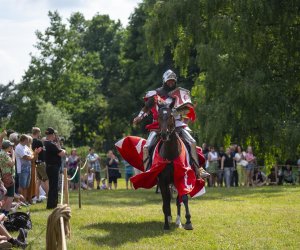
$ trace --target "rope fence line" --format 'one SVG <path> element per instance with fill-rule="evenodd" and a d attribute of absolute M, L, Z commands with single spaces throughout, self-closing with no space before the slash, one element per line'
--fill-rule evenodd
<path fill-rule="evenodd" d="M 76 168 L 76 170 L 74 174 L 71 178 L 66 178 L 70 181 L 73 180 L 75 177 L 78 171 L 79 167 L 78 165 Z"/>

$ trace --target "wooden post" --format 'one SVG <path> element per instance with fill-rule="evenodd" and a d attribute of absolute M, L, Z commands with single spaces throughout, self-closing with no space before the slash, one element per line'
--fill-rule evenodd
<path fill-rule="evenodd" d="M 69 205 L 69 196 L 68 185 L 67 170 L 68 169 L 64 168 L 64 203 L 68 205 Z"/>
<path fill-rule="evenodd" d="M 78 166 L 79 170 L 78 168 L 79 174 L 79 190 L 78 188 L 79 192 L 79 209 L 81 209 L 81 170 L 80 166 Z"/>

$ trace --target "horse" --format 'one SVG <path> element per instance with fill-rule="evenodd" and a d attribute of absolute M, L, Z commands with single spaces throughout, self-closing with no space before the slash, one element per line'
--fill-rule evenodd
<path fill-rule="evenodd" d="M 160 139 L 159 152 L 160 157 L 161 157 L 169 162 L 163 170 L 158 176 L 158 184 L 160 188 L 163 202 L 164 224 L 164 230 L 169 230 L 170 228 L 169 224 L 172 218 L 171 213 L 171 204 L 170 206 L 171 199 L 170 184 L 174 184 L 174 166 L 173 161 L 181 155 L 183 141 L 180 138 L 176 130 L 174 117 L 172 113 L 172 107 L 163 106 L 159 108 L 159 115 L 158 120 L 160 129 L 159 134 Z M 177 196 L 176 200 L 177 210 L 176 225 L 181 228 L 182 226 L 180 217 L 181 209 L 181 199 L 183 203 L 185 208 L 185 214 L 186 222 L 184 225 L 184 229 L 188 230 L 192 230 L 193 228 L 191 221 L 191 215 L 189 210 L 188 199 L 187 193 L 181 197 Z"/>

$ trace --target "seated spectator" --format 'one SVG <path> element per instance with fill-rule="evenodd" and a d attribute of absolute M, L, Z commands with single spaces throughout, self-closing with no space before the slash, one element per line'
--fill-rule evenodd
<path fill-rule="evenodd" d="M 93 169 L 89 168 L 88 167 L 88 172 L 89 173 L 85 174 L 85 181 L 87 185 L 88 189 L 94 189 L 94 183 L 95 175 L 93 171 Z"/>
<path fill-rule="evenodd" d="M 283 181 L 287 183 L 290 183 L 294 185 L 295 183 L 295 177 L 292 171 L 292 167 L 290 165 L 286 165 L 286 167 L 283 172 Z"/>
<path fill-rule="evenodd" d="M 106 190 L 107 188 L 106 182 L 106 178 L 102 178 L 101 180 L 101 184 L 100 189 L 102 190 Z"/>
<path fill-rule="evenodd" d="M 272 169 L 271 167 L 271 172 L 267 177 L 267 181 L 269 185 L 276 185 L 278 184 L 278 180 L 274 166 Z"/>
<path fill-rule="evenodd" d="M 13 238 L 6 229 L 4 225 L 0 223 L 0 249 L 11 249 L 11 247 L 13 247 L 25 249 L 27 245 L 26 241 L 27 233 L 23 228 L 20 228 L 18 237 L 17 238 Z"/>
<path fill-rule="evenodd" d="M 261 186 L 266 185 L 267 179 L 265 174 L 259 169 L 255 169 L 254 171 L 253 178 L 253 186 Z"/>

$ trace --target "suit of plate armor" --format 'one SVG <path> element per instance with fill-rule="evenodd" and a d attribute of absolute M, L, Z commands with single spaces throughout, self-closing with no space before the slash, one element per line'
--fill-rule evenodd
<path fill-rule="evenodd" d="M 143 158 L 145 170 L 149 169 L 149 152 L 155 144 L 157 139 L 157 130 L 159 129 L 158 120 L 158 104 L 161 102 L 168 106 L 173 102 L 173 98 L 168 94 L 176 88 L 176 84 L 177 78 L 175 73 L 171 70 L 167 70 L 163 75 L 163 86 L 155 90 L 147 92 L 144 98 L 145 102 L 145 106 L 143 108 L 140 112 L 137 118 L 142 119 L 146 116 L 151 112 L 153 116 L 153 123 L 146 127 L 150 132 L 146 143 L 143 148 Z M 192 159 L 194 164 L 197 166 L 194 168 L 198 170 L 199 162 L 197 153 L 196 148 L 196 143 L 195 139 L 191 136 L 189 126 L 182 120 L 182 115 L 178 113 L 174 116 L 175 122 L 176 130 L 182 139 L 189 145 Z M 167 81 L 174 80 L 175 84 L 171 87 L 168 86 Z M 198 173 L 195 169 L 196 174 Z"/>

